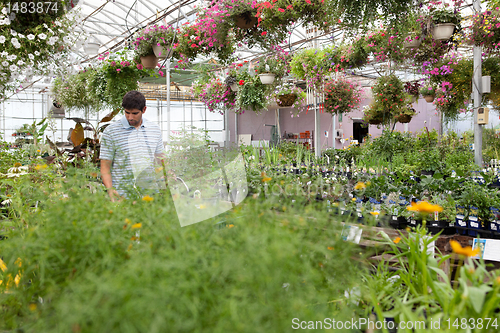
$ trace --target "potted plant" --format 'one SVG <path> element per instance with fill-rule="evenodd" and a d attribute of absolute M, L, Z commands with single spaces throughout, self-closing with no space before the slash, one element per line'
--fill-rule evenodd
<path fill-rule="evenodd" d="M 154 25 L 150 30 L 149 34 L 151 37 L 153 51 L 156 57 L 157 57 L 161 60 L 172 57 L 174 53 L 174 49 L 176 48 L 177 40 L 177 34 L 174 28 L 170 26 L 158 26 Z"/>
<path fill-rule="evenodd" d="M 257 76 L 251 76 L 247 73 L 242 73 L 238 79 L 238 93 L 236 97 L 235 108 L 237 113 L 244 113 L 245 110 L 251 110 L 259 114 L 263 110 L 267 110 L 267 108 L 269 101 L 267 93 L 267 86 L 263 85 L 260 80 Z"/>
<path fill-rule="evenodd" d="M 285 83 L 277 86 L 271 96 L 271 100 L 275 102 L 280 108 L 289 107 L 293 108 L 294 113 L 297 114 L 304 110 L 306 107 L 306 93 L 300 88 L 290 83 Z"/>
<path fill-rule="evenodd" d="M 149 69 L 154 69 L 158 63 L 158 59 L 155 54 L 153 50 L 153 36 L 155 31 L 155 27 L 151 28 L 148 26 L 137 33 L 135 37 L 134 45 L 136 56 L 140 58 L 141 63 L 144 68 Z"/>
<path fill-rule="evenodd" d="M 246 71 L 246 66 L 243 64 L 238 64 L 234 63 L 229 66 L 228 71 L 226 74 L 227 75 L 224 81 L 226 85 L 234 92 L 238 91 L 240 86 L 242 86 L 247 80 L 249 75 Z"/>
<path fill-rule="evenodd" d="M 359 85 L 351 82 L 345 79 L 340 79 L 338 80 L 327 81 L 324 86 L 325 101 L 324 106 L 325 111 L 332 114 L 349 113 L 354 108 L 358 107 L 361 101 L 361 91 Z"/>
<path fill-rule="evenodd" d="M 386 112 L 377 103 L 373 102 L 370 105 L 364 106 L 363 110 L 363 114 L 364 114 L 362 119 L 364 124 L 377 125 L 384 124 L 389 122 L 389 118 Z"/>
<path fill-rule="evenodd" d="M 496 9 L 479 14 L 475 15 L 473 18 L 471 38 L 472 45 L 480 46 L 489 51 L 494 51 L 498 49 L 500 45 L 500 11 L 497 7 Z"/>
<path fill-rule="evenodd" d="M 419 91 L 420 93 L 428 103 L 432 103 L 433 102 L 435 97 L 436 91 L 435 87 L 431 85 L 424 85 L 426 86 L 422 86 Z"/>
<path fill-rule="evenodd" d="M 461 20 L 460 12 L 457 9 L 453 10 L 446 8 L 439 8 L 441 9 L 436 9 L 431 12 L 431 17 L 433 25 L 432 34 L 434 40 L 443 41 L 448 40 L 453 34 L 459 25 Z"/>
<path fill-rule="evenodd" d="M 410 95 L 412 99 L 412 103 L 416 101 L 418 99 L 419 93 L 420 84 L 418 81 L 414 81 L 412 82 L 407 82 L 404 84 L 404 88 L 406 92 Z"/>
<path fill-rule="evenodd" d="M 224 114 L 227 110 L 235 108 L 236 93 L 232 91 L 226 83 L 212 75 L 205 75 L 201 80 L 193 82 L 192 89 L 193 97 L 205 104 L 210 112 Z"/>
<path fill-rule="evenodd" d="M 406 107 L 407 101 L 404 96 L 406 95 L 402 81 L 395 75 L 390 75 L 386 76 L 382 76 L 378 78 L 376 84 L 372 88 L 375 107 L 386 115 L 383 118 L 387 120 L 383 123 L 387 123 L 394 118 L 394 115 L 399 114 L 402 108 Z"/>
<path fill-rule="evenodd" d="M 408 105 L 408 106 L 401 108 L 399 114 L 398 113 L 395 117 L 395 121 L 401 123 L 409 123 L 414 115 L 416 114 L 416 110 L 412 108 L 412 107 Z"/>
<path fill-rule="evenodd" d="M 255 71 L 258 75 L 262 83 L 268 85 L 272 84 L 275 80 L 275 78 L 282 78 L 288 71 L 288 56 L 284 54 L 277 53 L 270 56 L 263 57 L 258 60 L 257 67 Z"/>

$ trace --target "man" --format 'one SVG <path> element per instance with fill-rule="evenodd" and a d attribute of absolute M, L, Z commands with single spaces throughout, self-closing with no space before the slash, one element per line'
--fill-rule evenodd
<path fill-rule="evenodd" d="M 162 134 L 158 125 L 143 118 L 146 108 L 146 100 L 143 94 L 137 91 L 130 91 L 123 98 L 122 106 L 126 114 L 118 121 L 112 123 L 104 130 L 101 141 L 100 159 L 101 163 L 101 177 L 112 201 L 122 196 L 126 197 L 132 191 L 136 191 L 140 188 L 158 189 L 155 174 L 155 162 L 165 158 L 165 152 L 162 139 Z"/>

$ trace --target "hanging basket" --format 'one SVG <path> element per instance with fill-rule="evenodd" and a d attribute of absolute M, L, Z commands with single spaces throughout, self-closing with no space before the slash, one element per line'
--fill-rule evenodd
<path fill-rule="evenodd" d="M 407 115 L 399 115 L 396 120 L 400 123 L 409 123 L 411 121 L 412 117 L 413 116 Z"/>
<path fill-rule="evenodd" d="M 443 41 L 447 40 L 451 37 L 453 33 L 455 28 L 455 24 L 451 23 L 444 23 L 442 24 L 436 24 L 433 29 L 432 33 L 433 39 L 439 41 Z"/>
<path fill-rule="evenodd" d="M 253 16 L 251 12 L 245 12 L 235 17 L 235 23 L 237 27 L 244 29 L 249 29 L 255 26 L 257 22 L 257 18 Z"/>
<path fill-rule="evenodd" d="M 404 43 L 404 47 L 407 48 L 418 48 L 421 44 L 421 38 L 417 39 L 413 39 L 409 41 Z"/>
<path fill-rule="evenodd" d="M 434 101 L 435 96 L 433 95 L 425 95 L 427 96 L 423 96 L 426 101 L 426 102 L 431 103 Z"/>
<path fill-rule="evenodd" d="M 173 51 L 173 49 L 167 48 L 163 46 L 154 45 L 153 47 L 153 51 L 156 57 L 161 60 L 172 57 Z"/>
<path fill-rule="evenodd" d="M 234 83 L 229 85 L 231 90 L 234 92 L 237 92 L 239 90 L 238 83 Z"/>
<path fill-rule="evenodd" d="M 275 79 L 275 74 L 269 73 L 262 73 L 264 74 L 259 74 L 259 77 L 262 83 L 262 84 L 269 85 L 273 83 Z"/>
<path fill-rule="evenodd" d="M 140 57 L 141 61 L 142 66 L 147 69 L 152 69 L 156 68 L 158 62 L 158 58 L 153 54 L 154 55 L 151 55 Z"/>
<path fill-rule="evenodd" d="M 277 104 L 281 107 L 289 107 L 293 105 L 297 97 L 296 94 L 286 94 L 284 95 L 279 95 L 278 97 Z"/>
<path fill-rule="evenodd" d="M 378 125 L 382 123 L 382 119 L 370 119 L 368 123 L 372 125 Z"/>

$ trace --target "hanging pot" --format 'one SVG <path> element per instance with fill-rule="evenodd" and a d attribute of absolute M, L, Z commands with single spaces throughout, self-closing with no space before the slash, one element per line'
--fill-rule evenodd
<path fill-rule="evenodd" d="M 244 13 L 243 13 L 236 17 L 235 18 L 235 24 L 240 28 L 245 29 L 249 29 L 255 26 L 257 22 L 257 18 L 249 11 Z"/>
<path fill-rule="evenodd" d="M 281 107 L 289 107 L 293 105 L 297 97 L 296 94 L 285 94 L 283 95 L 279 95 L 278 97 L 277 104 Z"/>
<path fill-rule="evenodd" d="M 418 48 L 421 44 L 421 38 L 417 39 L 413 39 L 409 41 L 405 41 L 404 46 L 406 48 Z"/>
<path fill-rule="evenodd" d="M 264 74 L 259 74 L 259 77 L 262 83 L 262 84 L 269 85 L 273 83 L 275 79 L 275 74 L 269 73 L 262 73 Z"/>
<path fill-rule="evenodd" d="M 426 101 L 426 102 L 431 103 L 434 101 L 435 96 L 433 95 L 425 95 L 427 96 L 423 96 Z"/>
<path fill-rule="evenodd" d="M 412 117 L 413 116 L 407 115 L 401 115 L 397 117 L 397 121 L 400 123 L 409 123 L 411 121 Z"/>
<path fill-rule="evenodd" d="M 234 82 L 236 83 L 234 83 L 230 85 L 230 89 L 234 92 L 237 92 L 239 90 L 238 83 Z"/>
<path fill-rule="evenodd" d="M 147 69 L 152 69 L 156 68 L 158 62 L 158 58 L 153 54 L 151 55 L 140 57 L 141 61 L 142 66 Z"/>
<path fill-rule="evenodd" d="M 432 32 L 433 39 L 438 41 L 442 41 L 447 40 L 451 37 L 453 33 L 455 28 L 455 24 L 451 23 L 443 23 L 441 24 L 436 24 L 433 29 Z"/>
<path fill-rule="evenodd" d="M 173 49 L 162 46 L 154 45 L 153 47 L 153 51 L 155 55 L 158 59 L 163 60 L 171 57 L 173 53 Z"/>

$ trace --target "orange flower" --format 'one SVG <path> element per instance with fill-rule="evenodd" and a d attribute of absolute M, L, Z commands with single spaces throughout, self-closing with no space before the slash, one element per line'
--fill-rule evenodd
<path fill-rule="evenodd" d="M 407 210 L 412 211 L 427 213 L 442 212 L 443 208 L 440 206 L 431 204 L 425 201 L 421 201 L 417 203 L 412 202 L 411 206 L 407 206 Z"/>
<path fill-rule="evenodd" d="M 401 240 L 401 238 L 399 237 L 396 238 L 392 241 L 396 244 L 398 244 Z"/>
<path fill-rule="evenodd" d="M 453 252 L 460 255 L 464 255 L 468 257 L 472 257 L 477 255 L 481 249 L 477 248 L 473 250 L 471 246 L 468 246 L 464 248 L 462 248 L 459 242 L 452 240 L 450 240 L 450 244 Z"/>
<path fill-rule="evenodd" d="M 334 250 L 334 247 L 328 246 L 330 247 L 327 247 L 328 250 Z"/>

